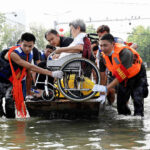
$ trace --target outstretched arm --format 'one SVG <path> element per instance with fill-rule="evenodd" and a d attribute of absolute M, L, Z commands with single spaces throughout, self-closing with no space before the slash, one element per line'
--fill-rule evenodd
<path fill-rule="evenodd" d="M 63 47 L 55 50 L 56 55 L 57 54 L 59 54 L 63 52 L 68 53 L 78 53 L 82 51 L 83 51 L 83 45 L 75 45 L 77 46 Z"/>
<path fill-rule="evenodd" d="M 16 53 L 12 52 L 10 55 L 12 61 L 13 61 L 20 66 L 27 68 L 25 69 L 30 69 L 30 70 L 38 73 L 47 75 L 52 76 L 52 72 L 47 70 L 48 69 L 44 69 L 39 67 L 35 65 L 33 65 L 26 61 L 20 58 Z"/>
<path fill-rule="evenodd" d="M 108 90 L 115 87 L 115 86 L 119 84 L 119 81 L 116 77 L 111 83 L 107 85 L 107 90 Z"/>

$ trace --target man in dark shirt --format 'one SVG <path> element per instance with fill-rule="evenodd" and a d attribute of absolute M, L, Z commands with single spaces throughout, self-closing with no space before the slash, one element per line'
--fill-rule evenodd
<path fill-rule="evenodd" d="M 142 64 L 142 60 L 139 55 L 134 49 L 127 47 L 123 46 L 120 44 L 115 44 L 114 37 L 110 34 L 105 34 L 100 40 L 100 45 L 103 53 L 102 54 L 100 64 L 100 71 L 101 73 L 105 72 L 106 68 L 107 67 L 109 71 L 111 71 L 115 78 L 112 82 L 105 86 L 101 83 L 103 85 L 98 85 L 94 86 L 93 91 L 98 91 L 106 93 L 111 88 L 117 85 L 118 85 L 117 98 L 117 109 L 119 114 L 129 115 L 132 113 L 131 112 L 127 104 L 130 97 L 131 96 L 133 100 L 134 108 L 134 115 L 144 116 L 144 98 L 147 97 L 148 93 L 148 88 L 146 72 L 144 65 Z M 101 76 L 101 81 L 104 81 L 103 76 Z M 103 100 L 104 102 L 104 97 Z"/>
<path fill-rule="evenodd" d="M 39 50 L 35 47 L 32 49 L 33 53 L 33 60 L 35 65 L 38 65 L 40 63 L 40 59 Z"/>
<path fill-rule="evenodd" d="M 45 34 L 45 38 L 49 43 L 51 46 L 56 47 L 66 47 L 70 45 L 73 41 L 73 39 L 69 37 L 61 37 L 56 30 L 52 29 L 50 30 L 48 30 Z M 38 81 L 40 82 L 44 82 L 46 78 L 46 76 L 44 75 L 40 75 Z M 46 68 L 46 62 L 40 62 L 38 65 L 39 67 Z M 44 85 L 37 84 L 36 86 L 38 89 L 42 89 L 42 90 L 44 89 Z M 53 79 L 51 78 L 49 78 L 49 82 L 52 83 L 53 81 Z"/>
<path fill-rule="evenodd" d="M 66 47 L 70 45 L 73 41 L 73 39 L 69 37 L 64 37 L 60 36 L 56 30 L 52 29 L 48 31 L 45 33 L 45 38 L 49 43 L 51 45 L 55 47 Z"/>

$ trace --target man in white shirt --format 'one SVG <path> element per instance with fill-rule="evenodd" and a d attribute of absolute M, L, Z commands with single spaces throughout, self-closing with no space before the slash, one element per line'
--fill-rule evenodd
<path fill-rule="evenodd" d="M 69 55 L 73 53 L 79 53 L 83 51 L 84 40 L 83 42 L 84 37 L 86 37 L 86 26 L 84 22 L 82 22 L 84 21 L 79 19 L 74 21 L 73 21 L 69 24 L 71 33 L 74 39 L 72 43 L 67 47 L 57 48 L 59 49 L 55 50 L 56 55 L 57 54 L 61 54 L 59 56 L 59 58 L 61 58 L 65 56 Z"/>

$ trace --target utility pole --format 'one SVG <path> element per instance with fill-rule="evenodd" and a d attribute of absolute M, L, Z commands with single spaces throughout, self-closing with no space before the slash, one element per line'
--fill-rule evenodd
<path fill-rule="evenodd" d="M 58 25 L 57 21 L 54 21 L 54 29 L 56 30 L 57 25 Z"/>

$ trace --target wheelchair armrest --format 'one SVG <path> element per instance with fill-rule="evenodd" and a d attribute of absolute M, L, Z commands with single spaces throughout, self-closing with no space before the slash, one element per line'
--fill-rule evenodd
<path fill-rule="evenodd" d="M 72 54 L 65 56 L 59 59 L 52 60 L 48 60 L 47 62 L 47 66 L 48 68 L 55 67 L 60 67 L 67 61 L 74 58 L 81 58 L 82 56 L 82 54 L 72 53 Z"/>

